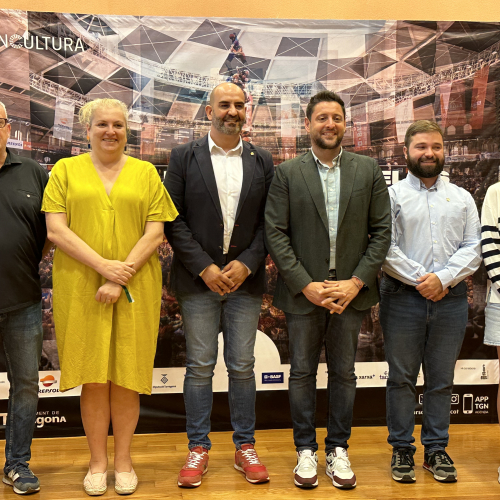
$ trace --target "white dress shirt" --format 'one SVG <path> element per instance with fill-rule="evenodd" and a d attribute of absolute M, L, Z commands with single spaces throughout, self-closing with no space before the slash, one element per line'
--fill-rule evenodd
<path fill-rule="evenodd" d="M 338 229 L 338 219 L 340 192 L 340 163 L 342 152 L 342 147 L 339 153 L 332 161 L 332 166 L 322 163 L 315 154 L 311 147 L 311 152 L 318 168 L 322 184 L 329 227 L 330 251 L 330 260 L 329 269 L 336 269 L 336 241 Z"/>
<path fill-rule="evenodd" d="M 208 141 L 212 164 L 217 186 L 219 199 L 222 212 L 224 228 L 223 251 L 224 255 L 228 253 L 231 238 L 234 227 L 237 210 L 242 187 L 243 177 L 243 169 L 242 156 L 243 146 L 241 138 L 237 146 L 226 153 L 223 149 L 216 145 L 209 133 Z"/>
<path fill-rule="evenodd" d="M 480 224 L 475 203 L 469 192 L 453 184 L 443 181 L 440 175 L 432 188 L 426 188 L 421 180 L 409 172 L 406 178 L 390 187 L 389 192 L 391 200 L 392 222 L 392 242 L 382 269 L 391 276 L 409 285 L 418 285 L 417 278 L 429 273 L 435 273 L 441 281 L 443 288 L 455 286 L 466 277 L 474 273 L 481 263 L 480 248 Z"/>

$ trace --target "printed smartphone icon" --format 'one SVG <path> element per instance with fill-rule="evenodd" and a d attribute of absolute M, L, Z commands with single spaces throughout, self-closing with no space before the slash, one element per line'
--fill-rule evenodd
<path fill-rule="evenodd" d="M 473 395 L 471 394 L 464 394 L 463 397 L 463 413 L 466 414 L 472 414 L 473 412 Z"/>

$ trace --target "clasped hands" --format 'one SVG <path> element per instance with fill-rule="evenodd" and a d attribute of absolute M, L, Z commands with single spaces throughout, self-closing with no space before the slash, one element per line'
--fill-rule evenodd
<path fill-rule="evenodd" d="M 416 279 L 420 284 L 416 286 L 416 290 L 426 299 L 431 300 L 435 302 L 440 301 L 443 297 L 449 293 L 448 287 L 443 290 L 443 287 L 441 281 L 435 273 L 429 273 Z"/>
<path fill-rule="evenodd" d="M 136 262 L 123 262 L 116 260 L 104 260 L 103 264 L 96 270 L 108 280 L 98 289 L 95 297 L 96 301 L 108 304 L 113 304 L 118 300 L 122 292 L 122 285 L 125 286 L 131 277 L 136 274 L 136 270 L 133 267 Z"/>
<path fill-rule="evenodd" d="M 302 291 L 308 300 L 314 304 L 330 310 L 330 314 L 341 314 L 349 304 L 359 293 L 359 289 L 356 283 L 352 279 L 348 280 L 332 281 L 326 280 L 323 282 L 312 282 L 302 289 Z"/>
<path fill-rule="evenodd" d="M 222 271 L 215 263 L 210 265 L 201 273 L 201 277 L 211 291 L 215 292 L 222 296 L 222 295 L 236 291 L 248 276 L 250 274 L 248 268 L 241 262 L 237 260 L 233 260 L 226 265 Z"/>

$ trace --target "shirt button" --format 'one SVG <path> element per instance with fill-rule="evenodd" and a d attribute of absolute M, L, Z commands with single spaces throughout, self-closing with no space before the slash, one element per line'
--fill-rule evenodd
<path fill-rule="evenodd" d="M 438 262 L 438 259 L 436 258 L 433 260 L 436 262 Z"/>
<path fill-rule="evenodd" d="M 435 206 L 432 204 L 429 206 L 432 208 Z"/>
<path fill-rule="evenodd" d="M 437 244 L 437 240 L 433 240 L 435 241 L 433 242 Z"/>
<path fill-rule="evenodd" d="M 432 221 L 432 225 L 435 225 L 437 223 L 433 222 Z"/>

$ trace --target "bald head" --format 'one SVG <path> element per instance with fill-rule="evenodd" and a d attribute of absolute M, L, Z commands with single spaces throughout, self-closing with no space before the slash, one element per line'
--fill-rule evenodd
<path fill-rule="evenodd" d="M 5 106 L 3 102 L 0 101 L 0 118 L 8 118 L 7 111 Z M 2 112 L 3 110 L 3 114 Z"/>
<path fill-rule="evenodd" d="M 216 99 L 218 97 L 222 94 L 228 91 L 228 92 L 232 93 L 236 92 L 240 93 L 244 103 L 245 99 L 245 95 L 242 89 L 238 86 L 233 83 L 225 82 L 220 84 L 213 88 L 210 94 L 209 100 L 209 104 L 213 107 Z"/>
<path fill-rule="evenodd" d="M 245 110 L 245 95 L 241 88 L 231 83 L 224 83 L 215 87 L 211 93 L 209 103 L 206 107 L 207 118 L 212 122 L 211 131 L 211 138 L 220 146 L 217 140 L 230 143 L 239 140 L 239 135 L 246 119 Z M 230 140 L 221 136 L 234 136 Z"/>

